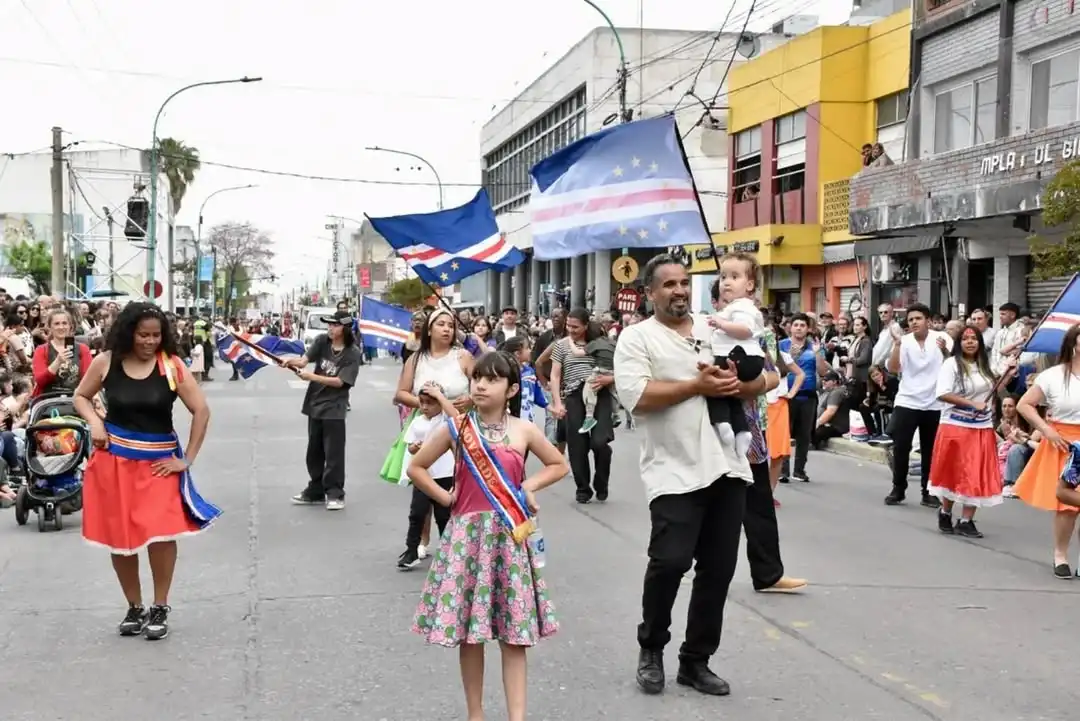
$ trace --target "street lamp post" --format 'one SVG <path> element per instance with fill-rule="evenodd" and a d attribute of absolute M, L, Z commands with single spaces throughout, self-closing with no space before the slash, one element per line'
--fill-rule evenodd
<path fill-rule="evenodd" d="M 262 77 L 245 77 L 225 80 L 206 81 L 190 84 L 175 91 L 164 100 L 157 112 L 153 125 L 152 142 L 150 152 L 150 195 L 149 214 L 147 232 L 148 236 L 147 241 L 148 258 L 147 269 L 147 281 L 152 291 L 155 280 L 156 240 L 156 214 L 159 155 L 157 129 L 162 113 L 170 101 L 178 95 L 188 90 L 199 87 L 229 84 L 259 82 Z"/>
<path fill-rule="evenodd" d="M 442 182 L 438 172 L 430 161 L 419 155 L 410 152 L 376 146 L 370 146 L 364 149 L 372 151 L 384 152 L 401 155 L 413 158 L 425 164 L 431 170 L 435 177 L 439 194 L 438 209 L 442 210 L 444 206 L 444 198 Z"/>
<path fill-rule="evenodd" d="M 621 123 L 631 122 L 632 118 L 627 106 L 627 92 L 628 70 L 626 57 L 621 37 L 613 22 L 604 10 L 592 0 L 583 0 L 599 13 L 612 31 L 618 47 L 620 62 L 618 82 L 620 111 L 619 116 Z"/>
<path fill-rule="evenodd" d="M 194 287 L 194 292 L 196 304 L 196 308 L 198 308 L 198 303 L 201 298 L 201 235 L 204 219 L 204 210 L 208 201 L 215 196 L 225 192 L 256 188 L 258 186 L 254 184 L 249 185 L 228 187 L 217 190 L 211 193 L 205 198 L 200 207 L 198 216 L 196 241 L 195 246 Z M 211 283 L 213 283 L 213 278 L 211 278 Z"/>

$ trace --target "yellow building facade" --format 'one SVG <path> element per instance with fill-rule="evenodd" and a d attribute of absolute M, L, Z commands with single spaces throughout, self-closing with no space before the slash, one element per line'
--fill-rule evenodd
<path fill-rule="evenodd" d="M 866 274 L 854 261 L 853 237 L 848 232 L 848 180 L 863 168 L 863 145 L 880 143 L 887 155 L 900 162 L 903 151 L 910 64 L 911 13 L 906 10 L 867 26 L 822 27 L 732 69 L 728 79 L 729 182 L 727 231 L 713 235 L 718 250 L 734 247 L 754 252 L 765 269 L 766 300 L 790 310 L 839 312 L 846 309 L 845 299 L 862 290 Z M 708 255 L 695 246 L 690 256 Z"/>

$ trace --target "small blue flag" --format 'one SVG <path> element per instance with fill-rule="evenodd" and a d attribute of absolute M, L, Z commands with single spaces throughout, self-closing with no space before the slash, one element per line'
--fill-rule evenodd
<path fill-rule="evenodd" d="M 541 260 L 568 258 L 595 251 L 622 248 L 653 248 L 711 242 L 703 219 L 693 181 L 679 137 L 674 115 L 668 115 L 610 127 L 575 142 L 536 164 L 530 172 L 534 181 L 529 209 L 535 257 Z"/>
<path fill-rule="evenodd" d="M 1074 325 L 1080 322 L 1080 274 L 1075 274 L 1057 300 L 1029 338 L 1023 350 L 1027 352 L 1057 355 L 1060 351 L 1066 332 Z"/>
<path fill-rule="evenodd" d="M 413 269 L 421 280 L 433 286 L 449 286 L 467 277 L 488 270 L 504 271 L 525 261 L 525 255 L 512 245 L 499 230 L 486 190 L 481 189 L 470 202 L 462 206 L 430 213 L 378 218 L 367 217 L 374 228 Z"/>
<path fill-rule="evenodd" d="M 387 350 L 398 354 L 410 334 L 412 314 L 404 308 L 384 303 L 365 297 L 362 303 L 359 321 L 359 330 L 363 345 L 367 347 Z"/>
<path fill-rule="evenodd" d="M 216 345 L 220 356 L 224 361 L 234 364 L 239 375 L 246 380 L 259 370 L 268 365 L 277 365 L 273 359 L 239 340 L 232 334 L 227 333 L 218 338 Z M 259 348 L 273 355 L 287 359 L 303 356 L 305 349 L 302 341 L 282 338 L 277 336 L 250 334 L 237 334 Z"/>

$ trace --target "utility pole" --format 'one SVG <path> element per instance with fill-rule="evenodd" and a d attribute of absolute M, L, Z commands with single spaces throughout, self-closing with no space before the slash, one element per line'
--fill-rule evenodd
<path fill-rule="evenodd" d="M 64 255 L 64 240 L 63 181 L 63 162 L 62 131 L 61 127 L 52 127 L 52 138 L 51 196 L 52 204 L 52 264 L 50 285 L 53 294 L 64 293 L 65 270 Z"/>
<path fill-rule="evenodd" d="M 115 221 L 113 217 L 112 212 L 107 205 L 103 209 L 106 219 L 109 237 L 108 248 L 108 258 L 110 282 L 109 291 L 115 291 L 116 280 L 114 254 L 114 229 Z"/>

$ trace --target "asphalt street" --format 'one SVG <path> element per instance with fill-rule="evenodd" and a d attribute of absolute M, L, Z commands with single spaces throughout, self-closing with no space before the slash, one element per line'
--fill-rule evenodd
<path fill-rule="evenodd" d="M 216 381 L 206 386 L 213 412 L 211 432 L 196 468 L 200 489 L 226 511 L 214 529 L 181 545 L 169 639 L 156 644 L 115 634 L 125 606 L 106 555 L 81 543 L 77 516 L 60 533 L 17 527 L 11 510 L 0 514 L 0 720 L 111 721 L 141 719 L 440 721 L 465 718 L 455 652 L 427 646 L 409 630 L 424 574 L 395 570 L 405 531 L 408 491 L 377 480 L 377 470 L 398 426 L 390 401 L 398 368 L 386 361 L 362 368 L 349 419 L 347 509 L 338 513 L 290 505 L 289 497 L 304 486 L 305 421 L 299 413 L 303 385 L 279 369 L 267 368 L 247 383 Z M 1066 621 L 1077 608 L 1080 581 L 1062 582 L 1051 577 L 1050 519 L 1014 501 L 981 514 L 982 541 L 940 537 L 933 512 L 914 505 L 889 509 L 881 503 L 889 485 L 883 468 L 828 454 L 813 453 L 809 466 L 813 483 L 781 487 L 780 536 L 788 572 L 812 582 L 802 596 L 755 595 L 743 559 L 727 607 L 723 641 L 712 667 L 733 684 L 730 698 L 708 698 L 674 684 L 677 642 L 682 637 L 689 583 L 679 598 L 667 661 L 670 687 L 662 697 L 644 697 L 635 687 L 636 635 L 648 526 L 635 433 L 619 433 L 610 502 L 576 506 L 570 478 L 541 495 L 549 583 L 560 615 L 562 630 L 530 653 L 530 719 L 585 720 L 897 721 L 1000 721 L 1074 718 L 1080 694 L 1071 672 L 1076 652 Z M 505 719 L 496 647 L 488 649 L 488 718 Z"/>

